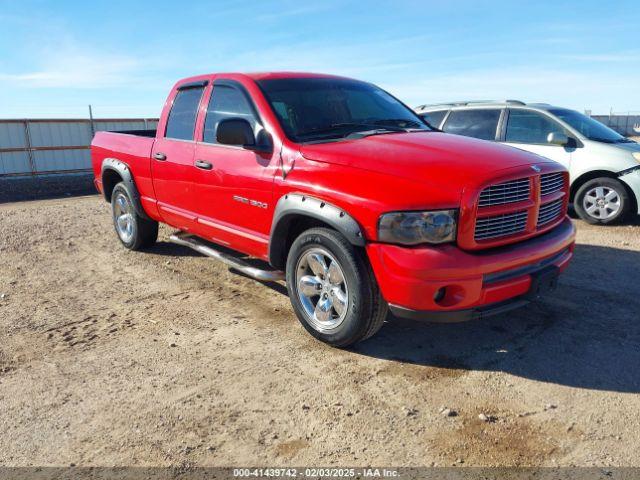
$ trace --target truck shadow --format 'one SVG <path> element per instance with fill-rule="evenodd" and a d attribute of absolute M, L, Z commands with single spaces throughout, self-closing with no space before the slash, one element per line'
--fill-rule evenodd
<path fill-rule="evenodd" d="M 588 389 L 640 393 L 640 280 L 636 274 L 640 269 L 640 252 L 578 244 L 571 266 L 561 278 L 558 291 L 542 301 L 521 310 L 484 320 L 457 324 L 425 324 L 396 319 L 389 315 L 387 325 L 373 338 L 354 347 L 353 351 L 362 355 L 409 364 L 414 375 L 429 377 L 429 367 L 449 370 L 452 375 L 472 370 L 499 371 L 534 380 Z"/>
<path fill-rule="evenodd" d="M 147 254 L 174 257 L 197 257 L 206 258 L 205 256 L 188 247 L 164 241 L 159 241 L 146 251 Z M 259 268 L 266 269 L 272 268 L 266 262 L 248 257 L 232 250 L 215 244 L 216 249 L 229 255 L 243 260 L 246 263 Z M 231 267 L 224 267 L 222 268 L 227 268 L 233 273 L 243 277 L 251 279 L 280 294 L 287 296 L 288 294 L 286 286 L 280 283 L 274 282 L 265 282 L 256 280 L 241 272 Z"/>
<path fill-rule="evenodd" d="M 586 245 L 576 245 L 574 261 L 561 277 L 558 290 L 548 297 L 525 308 L 484 320 L 455 324 L 438 324 L 409 321 L 388 316 L 386 325 L 376 336 L 351 348 L 357 354 L 411 365 L 418 377 L 429 378 L 429 368 L 446 369 L 453 375 L 473 370 L 500 371 L 529 379 L 583 388 L 640 393 L 640 279 L 637 274 L 640 269 L 640 252 L 615 248 Z M 201 257 L 199 253 L 185 247 L 166 242 L 159 242 L 147 252 L 156 255 Z M 259 283 L 279 294 L 287 295 L 286 287 L 279 283 Z"/>

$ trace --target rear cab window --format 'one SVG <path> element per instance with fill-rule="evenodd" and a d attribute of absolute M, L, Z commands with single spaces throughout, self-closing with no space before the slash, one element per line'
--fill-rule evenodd
<path fill-rule="evenodd" d="M 495 141 L 498 125 L 502 110 L 501 108 L 483 109 L 476 108 L 472 109 L 452 110 L 444 125 L 443 130 L 448 133 L 472 137 L 485 140 Z"/>
<path fill-rule="evenodd" d="M 165 133 L 165 137 L 169 139 L 188 140 L 193 140 L 198 109 L 199 104 L 204 90 L 204 85 L 199 86 L 179 89 L 174 99 L 173 104 L 169 113 Z"/>

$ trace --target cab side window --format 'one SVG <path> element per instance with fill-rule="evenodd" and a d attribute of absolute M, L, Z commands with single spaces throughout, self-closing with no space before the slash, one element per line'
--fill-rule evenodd
<path fill-rule="evenodd" d="M 438 111 L 434 111 L 421 113 L 420 116 L 430 125 L 438 129 L 440 125 L 446 114 L 449 110 L 440 110 Z"/>
<path fill-rule="evenodd" d="M 477 109 L 458 110 L 453 110 L 448 117 L 443 129 L 447 133 L 467 136 L 485 140 L 495 140 L 497 128 L 501 113 L 501 109 Z"/>
<path fill-rule="evenodd" d="M 186 88 L 178 91 L 168 117 L 165 133 L 165 138 L 185 140 L 193 140 L 195 125 L 199 103 L 205 87 L 195 87 L 193 88 Z"/>
<path fill-rule="evenodd" d="M 550 133 L 565 133 L 563 128 L 557 123 L 543 115 L 537 112 L 520 109 L 510 109 L 506 129 L 505 142 L 533 144 L 548 144 L 547 138 Z"/>
<path fill-rule="evenodd" d="M 210 99 L 205 121 L 203 141 L 207 143 L 217 143 L 216 138 L 216 133 L 217 127 L 220 121 L 226 118 L 241 118 L 247 120 L 255 133 L 257 123 L 253 109 L 243 92 L 236 88 L 226 85 L 214 85 L 212 95 Z"/>

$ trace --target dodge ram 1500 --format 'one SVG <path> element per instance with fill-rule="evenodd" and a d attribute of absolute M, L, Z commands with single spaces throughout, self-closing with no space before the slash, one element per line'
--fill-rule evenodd
<path fill-rule="evenodd" d="M 97 132 L 91 150 L 96 186 L 111 205 L 116 234 L 125 247 L 134 250 L 151 247 L 158 237 L 158 221 L 177 229 L 170 241 L 193 248 L 261 281 L 286 281 L 292 307 L 304 327 L 316 338 L 341 348 L 367 338 L 379 331 L 390 309 L 395 316 L 434 321 L 462 321 L 501 313 L 523 305 L 555 287 L 558 275 L 573 257 L 575 230 L 566 214 L 568 199 L 568 174 L 561 165 L 537 155 L 480 140 L 445 134 L 431 127 L 399 100 L 372 84 L 336 76 L 296 73 L 206 74 L 181 80 L 171 89 L 155 131 Z M 229 253 L 229 249 L 264 262 L 262 267 Z"/>

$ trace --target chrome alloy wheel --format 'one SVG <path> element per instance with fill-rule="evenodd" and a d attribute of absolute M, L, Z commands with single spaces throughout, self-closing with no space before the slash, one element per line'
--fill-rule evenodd
<path fill-rule="evenodd" d="M 334 257 L 328 252 L 321 248 L 313 248 L 303 253 L 297 263 L 295 280 L 298 297 L 301 303 L 309 323 L 317 330 L 324 333 L 335 329 L 343 322 L 346 316 L 348 307 L 348 289 L 342 268 Z"/>
<path fill-rule="evenodd" d="M 609 219 L 617 215 L 621 207 L 621 199 L 619 194 L 612 188 L 604 186 L 598 186 L 587 191 L 583 198 L 583 209 L 592 217 L 601 220 Z"/>
<path fill-rule="evenodd" d="M 113 213 L 117 232 L 121 240 L 125 243 L 129 243 L 133 239 L 134 231 L 134 214 L 133 207 L 128 197 L 123 192 L 117 192 L 114 204 L 114 211 Z"/>

